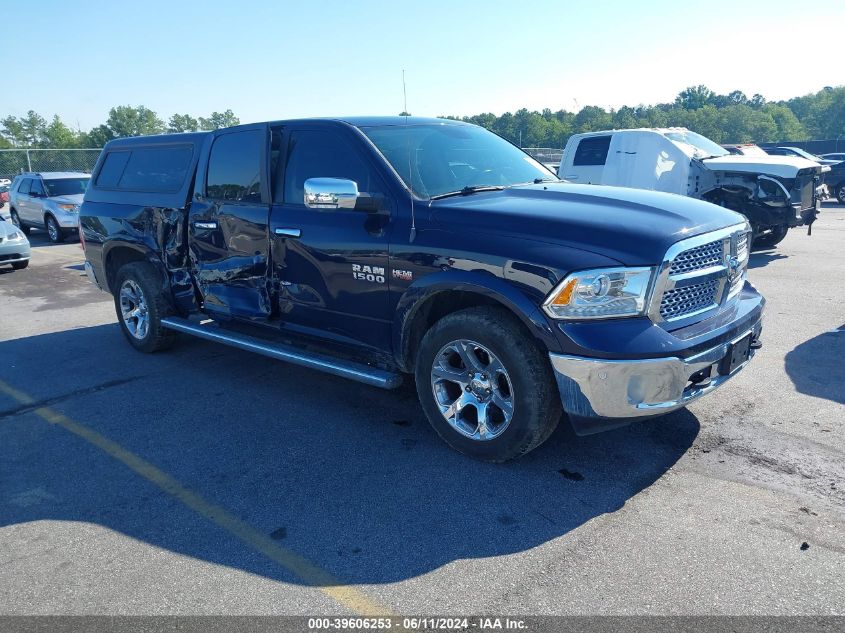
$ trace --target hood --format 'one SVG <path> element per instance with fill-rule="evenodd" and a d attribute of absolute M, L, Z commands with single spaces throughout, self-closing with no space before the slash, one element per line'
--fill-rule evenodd
<path fill-rule="evenodd" d="M 793 156 L 766 156 L 727 155 L 708 158 L 701 161 L 712 171 L 725 171 L 760 174 L 784 178 L 795 178 L 800 170 L 814 169 L 818 174 L 828 170 L 817 163 L 801 157 Z"/>
<path fill-rule="evenodd" d="M 84 194 L 73 194 L 69 195 L 64 195 L 52 197 L 49 198 L 50 201 L 61 204 L 70 204 L 81 205 L 83 201 Z"/>
<path fill-rule="evenodd" d="M 11 235 L 18 230 L 16 226 L 9 221 L 4 220 L 0 218 L 0 238 L 7 238 Z"/>
<path fill-rule="evenodd" d="M 487 233 L 556 244 L 603 255 L 630 266 L 659 264 L 669 247 L 679 240 L 744 222 L 743 216 L 713 204 L 674 194 L 599 185 L 577 185 L 566 183 L 546 183 L 443 199 L 431 203 L 433 218 L 446 229 L 454 232 Z"/>

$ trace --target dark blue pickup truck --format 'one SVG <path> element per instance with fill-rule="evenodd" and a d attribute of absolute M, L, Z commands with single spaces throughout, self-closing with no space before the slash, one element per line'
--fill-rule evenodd
<path fill-rule="evenodd" d="M 670 194 L 564 183 L 520 149 L 482 128 L 455 121 L 399 117 L 297 120 L 245 125 L 214 132 L 120 139 L 108 143 L 98 161 L 79 216 L 89 278 L 112 296 L 125 338 L 138 350 L 152 352 L 169 347 L 182 332 L 384 388 L 398 387 L 404 374 L 414 374 L 421 406 L 435 430 L 455 449 L 484 460 L 502 461 L 525 454 L 548 438 L 564 413 L 581 435 L 678 409 L 722 384 L 746 365 L 759 346 L 764 300 L 746 279 L 750 228 L 741 215 L 708 203 Z"/>

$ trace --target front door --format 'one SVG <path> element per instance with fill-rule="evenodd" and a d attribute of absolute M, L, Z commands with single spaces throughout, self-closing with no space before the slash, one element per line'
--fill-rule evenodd
<path fill-rule="evenodd" d="M 205 172 L 199 174 L 189 215 L 191 271 L 202 296 L 203 306 L 209 313 L 263 321 L 271 315 L 271 305 L 268 284 L 269 258 L 268 222 L 270 205 L 266 163 L 267 159 L 268 129 L 264 124 L 229 132 L 221 131 L 215 136 Z"/>
<path fill-rule="evenodd" d="M 360 150 L 360 140 L 353 137 L 353 132 L 340 125 L 288 128 L 282 144 L 281 161 L 283 175 L 275 189 L 269 230 L 273 241 L 274 277 L 279 281 L 279 306 L 284 327 L 384 349 L 390 346 L 390 313 L 388 305 L 388 251 L 393 203 L 389 198 L 377 162 Z M 378 212 L 349 209 L 308 209 L 304 203 L 304 183 L 308 178 L 347 178 L 357 183 L 359 192 L 365 192 L 383 200 Z"/>

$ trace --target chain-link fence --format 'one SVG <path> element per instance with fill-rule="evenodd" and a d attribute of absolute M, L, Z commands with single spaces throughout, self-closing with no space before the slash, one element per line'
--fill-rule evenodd
<path fill-rule="evenodd" d="M 0 178 L 11 178 L 20 173 L 30 171 L 66 171 L 91 172 L 101 151 L 100 149 L 2 149 L 0 153 Z"/>
<path fill-rule="evenodd" d="M 536 147 L 529 147 L 527 148 L 522 148 L 523 150 L 541 163 L 559 165 L 562 158 L 563 153 L 562 149 Z"/>

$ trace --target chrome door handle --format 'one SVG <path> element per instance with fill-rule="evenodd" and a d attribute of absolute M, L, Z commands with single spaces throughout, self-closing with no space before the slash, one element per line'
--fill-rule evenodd
<path fill-rule="evenodd" d="M 276 228 L 273 233 L 277 236 L 295 238 L 299 238 L 301 235 L 301 230 L 293 228 Z"/>
<path fill-rule="evenodd" d="M 194 221 L 193 225 L 196 229 L 207 230 L 213 230 L 218 228 L 217 222 Z"/>

